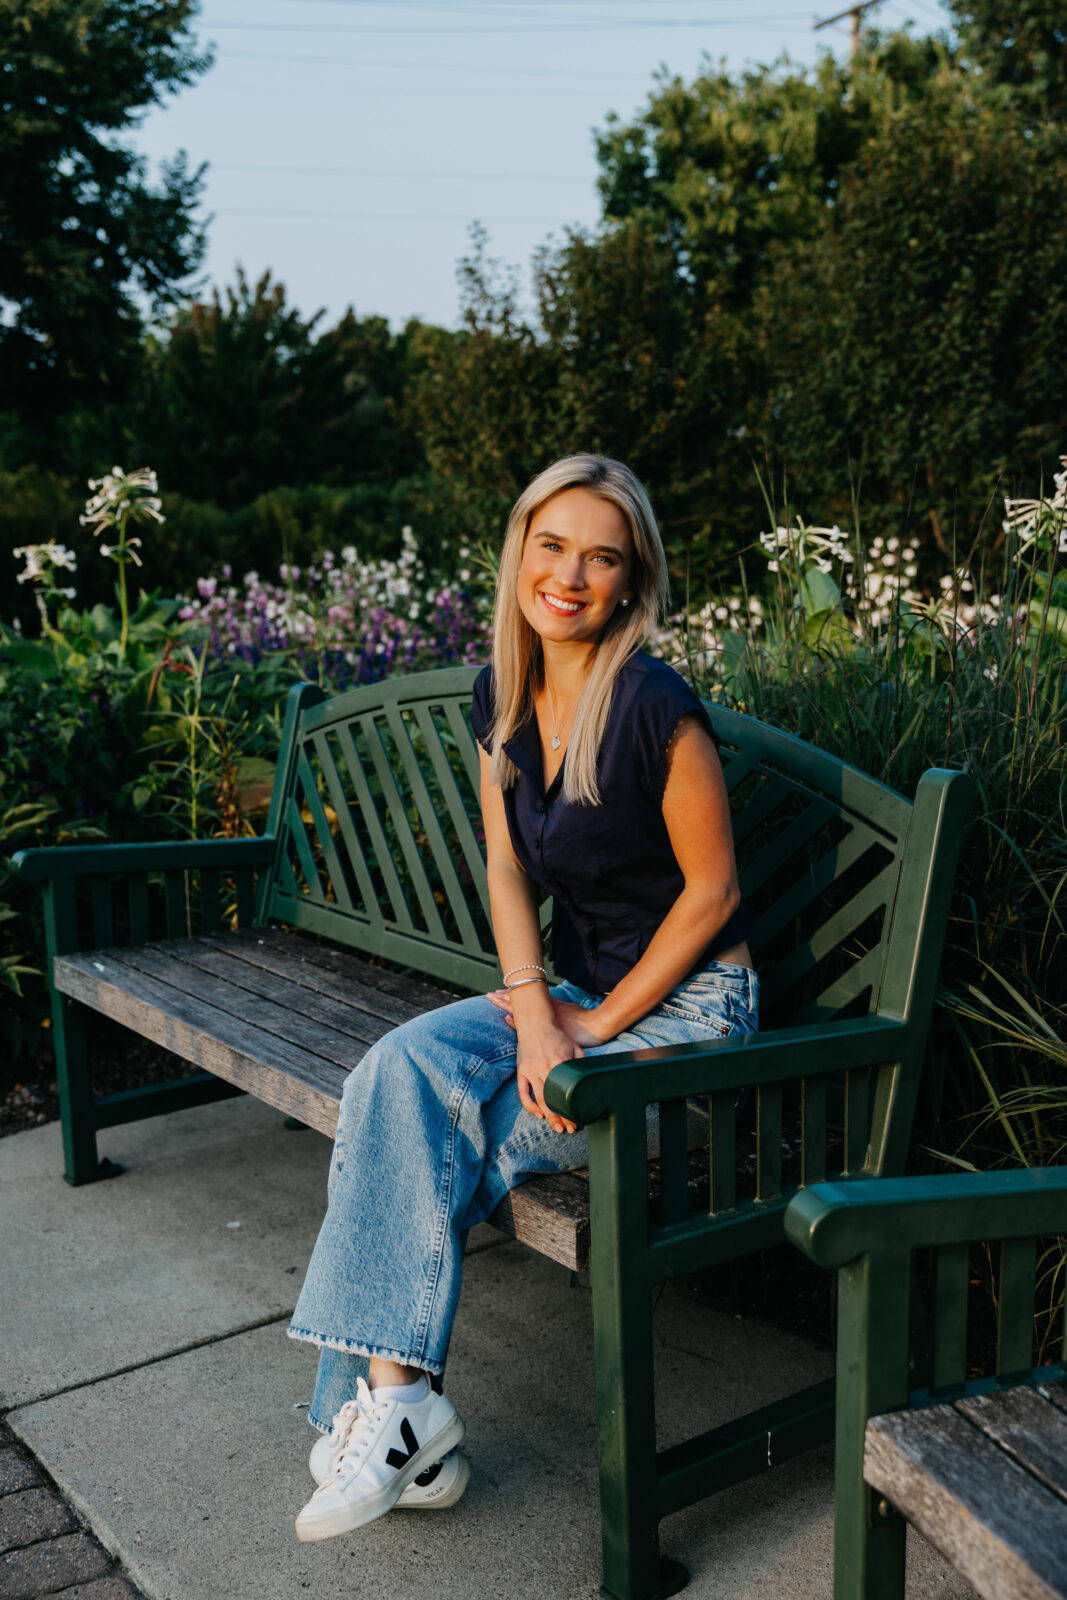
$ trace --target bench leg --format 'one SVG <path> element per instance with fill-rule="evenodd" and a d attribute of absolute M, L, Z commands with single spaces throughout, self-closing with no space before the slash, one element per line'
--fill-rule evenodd
<path fill-rule="evenodd" d="M 626 1141 L 614 1118 L 607 1118 L 589 1128 L 592 1281 L 603 1559 L 602 1600 L 663 1600 L 686 1584 L 688 1573 L 678 1562 L 661 1562 L 658 1537 L 651 1294 L 645 1269 L 647 1258 L 646 1150 L 643 1121 L 632 1141 Z M 620 1159 L 620 1148 L 630 1142 L 629 1160 Z M 625 1167 L 635 1168 L 627 1183 Z"/>
<path fill-rule="evenodd" d="M 97 1152 L 94 1098 L 89 1077 L 84 1008 L 67 996 L 53 993 L 52 1010 L 58 1093 L 60 1104 L 66 1182 L 75 1186 L 117 1175 L 123 1169 L 106 1158 L 100 1160 Z"/>
<path fill-rule="evenodd" d="M 862 1475 L 867 1417 L 907 1407 L 909 1376 L 898 1374 L 895 1352 L 909 1349 L 909 1327 L 915 1325 L 910 1305 L 915 1279 L 909 1252 L 903 1252 L 881 1278 L 871 1274 L 869 1256 L 843 1267 L 838 1275 L 837 1411 L 835 1457 L 835 1513 L 834 1600 L 905 1600 L 906 1522 L 871 1491 Z"/>

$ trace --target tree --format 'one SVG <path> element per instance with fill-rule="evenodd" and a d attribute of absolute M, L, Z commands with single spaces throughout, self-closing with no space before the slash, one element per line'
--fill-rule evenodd
<path fill-rule="evenodd" d="M 44 450 L 53 462 L 64 435 L 56 421 L 81 405 L 97 414 L 123 398 L 136 372 L 144 305 L 158 313 L 179 299 L 203 258 L 205 232 L 191 217 L 202 191 L 202 173 L 190 173 L 184 153 L 163 166 L 158 188 L 150 187 L 144 163 L 115 136 L 130 131 L 150 106 L 198 78 L 211 59 L 195 50 L 189 31 L 198 0 L 0 0 L 0 392 L 15 397 L 23 457 Z"/>
<path fill-rule="evenodd" d="M 965 60 L 992 84 L 1006 87 L 1042 119 L 1067 122 L 1067 19 L 1058 0 L 949 0 L 949 8 L 955 18 Z"/>
<path fill-rule="evenodd" d="M 392 335 L 384 318 L 358 319 L 350 309 L 335 327 L 318 333 L 322 312 L 306 320 L 286 301 L 286 289 L 265 273 L 253 286 L 239 268 L 236 287 L 179 311 L 167 330 L 149 338 L 139 408 L 132 425 L 137 453 L 157 466 L 162 481 L 192 498 L 232 510 L 275 488 L 392 481 L 413 471 L 422 459 L 417 445 L 399 420 L 409 334 Z"/>
<path fill-rule="evenodd" d="M 773 376 L 765 423 L 781 457 L 796 465 L 811 501 L 825 504 L 847 461 L 863 462 L 865 500 L 871 505 L 910 501 L 946 554 L 954 532 L 966 543 L 983 523 L 994 540 L 1001 530 L 998 497 L 1011 481 L 1053 470 L 1067 433 L 1067 381 L 1061 355 L 1067 332 L 1067 133 L 1054 127 L 1032 128 L 1023 108 L 999 102 L 957 75 L 946 79 L 921 103 L 901 111 L 843 179 L 839 199 L 819 236 L 803 252 L 783 253 L 757 304 Z"/>

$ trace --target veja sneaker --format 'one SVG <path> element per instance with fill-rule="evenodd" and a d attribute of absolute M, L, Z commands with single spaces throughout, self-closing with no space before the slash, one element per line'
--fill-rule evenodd
<path fill-rule="evenodd" d="M 443 1460 L 434 1463 L 409 1484 L 396 1503 L 395 1509 L 446 1509 L 457 1503 L 466 1489 L 470 1475 L 470 1462 L 461 1451 L 453 1451 Z M 316 1484 L 320 1485 L 333 1475 L 333 1461 L 341 1445 L 341 1439 L 334 1436 L 341 1431 L 346 1439 L 352 1416 L 344 1420 L 342 1411 L 335 1420 L 329 1434 L 323 1435 L 316 1441 L 310 1453 L 309 1468 Z"/>
<path fill-rule="evenodd" d="M 335 1420 L 341 1448 L 331 1457 L 331 1475 L 319 1486 L 296 1520 L 297 1535 L 304 1542 L 323 1540 L 362 1526 L 388 1512 L 417 1477 L 456 1447 L 463 1439 L 465 1427 L 448 1398 L 431 1390 L 421 1401 L 407 1402 L 393 1398 L 375 1399 L 363 1378 L 358 1379 L 356 1399 L 349 1401 Z"/>

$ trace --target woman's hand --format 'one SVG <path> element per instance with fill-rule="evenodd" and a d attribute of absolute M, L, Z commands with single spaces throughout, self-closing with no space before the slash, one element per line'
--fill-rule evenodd
<path fill-rule="evenodd" d="M 554 1020 L 557 1026 L 575 1043 L 586 1048 L 594 1047 L 607 1042 L 612 1035 L 605 1035 L 596 1029 L 595 1020 L 598 1008 L 585 1008 L 573 1003 L 550 997 Z M 508 1014 L 506 1020 L 510 1026 L 515 1027 L 508 990 L 491 991 L 487 996 L 491 1003 Z"/>
<path fill-rule="evenodd" d="M 585 1052 L 571 1037 L 551 1020 L 539 1021 L 524 1025 L 518 1032 L 518 1045 L 516 1065 L 517 1086 L 520 1102 L 530 1114 L 544 1119 L 555 1132 L 577 1132 L 577 1125 L 561 1117 L 546 1105 L 544 1099 L 544 1085 L 549 1074 L 559 1062 L 583 1057 Z M 509 1017 L 510 1025 L 515 1026 L 513 1019 Z"/>

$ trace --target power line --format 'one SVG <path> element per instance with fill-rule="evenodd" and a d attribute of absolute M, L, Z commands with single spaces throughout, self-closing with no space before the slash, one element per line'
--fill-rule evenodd
<path fill-rule="evenodd" d="M 311 32 L 356 34 L 407 33 L 448 35 L 534 33 L 549 34 L 615 29 L 627 31 L 660 28 L 700 28 L 706 31 L 725 26 L 743 26 L 745 22 L 725 23 L 719 18 L 706 17 L 697 19 L 639 19 L 572 21 L 546 26 L 543 21 L 503 26 L 463 25 L 456 27 L 418 25 L 414 26 L 247 22 L 200 22 L 200 32 L 231 31 Z M 799 29 L 801 25 L 795 13 L 748 19 L 756 23 L 793 22 Z"/>
<path fill-rule="evenodd" d="M 415 70 L 431 70 L 437 72 L 459 72 L 488 75 L 496 77 L 509 76 L 560 78 L 613 82 L 649 81 L 651 75 L 646 72 L 618 73 L 603 73 L 557 68 L 528 68 L 467 63 L 412 61 L 400 58 L 361 58 L 315 57 L 226 50 L 224 60 L 259 60 L 273 62 Z"/>
<path fill-rule="evenodd" d="M 420 214 L 376 213 L 329 211 L 274 211 L 224 207 L 212 211 L 212 217 L 235 216 L 268 220 L 317 220 L 370 222 L 459 223 L 466 226 L 476 220 L 488 224 L 518 224 L 544 226 L 566 226 L 558 215 L 550 217 L 496 216 L 474 217 L 470 214 Z"/>
<path fill-rule="evenodd" d="M 252 172 L 316 176 L 372 178 L 404 178 L 440 180 L 463 180 L 521 182 L 590 185 L 593 181 L 594 175 L 585 178 L 572 176 L 482 172 L 447 172 L 411 169 L 371 169 L 344 167 L 300 166 L 220 162 L 211 161 L 210 166 L 212 171 Z"/>

